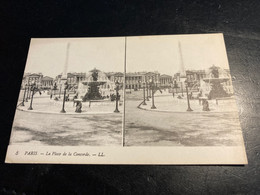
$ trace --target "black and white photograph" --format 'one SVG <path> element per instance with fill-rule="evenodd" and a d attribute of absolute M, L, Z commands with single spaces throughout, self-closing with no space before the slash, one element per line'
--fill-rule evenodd
<path fill-rule="evenodd" d="M 14 121 L 11 135 L 7 162 L 15 162 L 21 153 L 17 148 L 25 150 L 22 162 L 47 162 L 53 156 L 62 156 L 66 159 L 67 153 L 78 158 L 76 163 L 129 164 L 234 164 L 243 164 L 247 163 L 240 123 L 224 41 L 223 34 L 199 34 L 195 35 L 176 35 L 88 38 L 60 38 L 32 39 L 22 82 Z M 55 158 L 55 163 L 60 162 L 75 163 L 74 161 Z M 37 155 L 43 156 L 46 160 L 37 160 Z M 91 156 L 103 157 L 96 160 L 90 159 Z M 69 153 L 70 147 L 79 151 Z M 31 150 L 27 148 L 38 148 L 41 152 Z M 10 160 L 13 154 L 16 160 Z M 30 157 L 35 153 L 34 160 Z M 82 161 L 84 156 L 89 158 Z"/>
<path fill-rule="evenodd" d="M 168 36 L 132 37 L 127 38 L 127 46 L 126 87 L 126 96 L 125 100 L 126 104 L 125 131 L 126 136 L 125 141 L 127 146 L 235 146 L 243 144 L 238 114 L 227 57 L 226 57 L 224 41 L 222 34 L 192 35 Z"/>
<path fill-rule="evenodd" d="M 123 116 L 123 102 L 124 38 L 90 38 L 88 39 L 32 39 L 24 75 L 21 85 L 21 89 L 16 112 L 10 144 L 27 145 L 70 146 L 117 146 L 121 145 L 121 135 Z"/>

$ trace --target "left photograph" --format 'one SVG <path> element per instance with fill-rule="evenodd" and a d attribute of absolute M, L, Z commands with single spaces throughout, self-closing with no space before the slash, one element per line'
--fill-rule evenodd
<path fill-rule="evenodd" d="M 114 38 L 61 38 L 31 39 L 30 46 L 22 82 L 11 134 L 10 145 L 26 145 L 31 146 L 35 145 L 58 146 L 121 146 L 122 138 L 124 98 L 123 88 L 124 84 L 125 37 L 116 37 Z"/>

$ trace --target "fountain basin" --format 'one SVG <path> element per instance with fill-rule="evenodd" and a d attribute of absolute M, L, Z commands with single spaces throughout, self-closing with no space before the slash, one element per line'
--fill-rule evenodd
<path fill-rule="evenodd" d="M 207 83 L 221 83 L 225 82 L 229 80 L 229 78 L 204 78 L 203 81 L 205 81 Z"/>
<path fill-rule="evenodd" d="M 90 86 L 99 86 L 104 84 L 108 81 L 82 81 L 82 84 Z"/>

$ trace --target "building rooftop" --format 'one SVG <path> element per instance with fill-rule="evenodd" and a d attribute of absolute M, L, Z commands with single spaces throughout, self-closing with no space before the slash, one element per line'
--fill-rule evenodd
<path fill-rule="evenodd" d="M 48 81 L 53 80 L 53 78 L 48 76 L 44 76 L 42 79 L 42 81 Z"/>
<path fill-rule="evenodd" d="M 172 79 L 172 76 L 164 74 L 163 74 L 159 76 L 162 77 L 171 77 Z"/>
<path fill-rule="evenodd" d="M 30 77 L 35 76 L 42 76 L 42 73 L 32 73 L 28 75 L 26 75 Z"/>

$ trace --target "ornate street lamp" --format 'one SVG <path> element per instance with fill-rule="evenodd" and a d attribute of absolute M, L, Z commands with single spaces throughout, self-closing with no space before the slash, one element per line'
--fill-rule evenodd
<path fill-rule="evenodd" d="M 27 85 L 26 84 L 27 88 L 27 92 L 25 100 L 25 102 L 28 102 L 29 90 L 30 88 L 29 81 Z"/>
<path fill-rule="evenodd" d="M 146 92 L 147 90 L 146 97 L 146 101 L 150 101 L 149 98 L 149 81 L 147 81 L 146 84 Z"/>
<path fill-rule="evenodd" d="M 138 84 L 137 89 L 139 91 L 141 87 L 141 80 L 138 80 Z"/>
<path fill-rule="evenodd" d="M 67 80 L 64 84 L 64 94 L 63 101 L 62 110 L 59 112 L 64 113 L 66 113 L 65 108 L 64 110 L 65 106 L 66 94 L 66 90 L 68 87 L 68 85 Z"/>
<path fill-rule="evenodd" d="M 27 100 L 28 99 L 30 99 L 31 94 L 31 90 L 30 89 L 32 85 L 32 83 L 35 83 L 34 82 L 33 80 L 31 84 L 30 82 L 28 88 Z"/>
<path fill-rule="evenodd" d="M 186 89 L 187 97 L 187 102 L 188 106 L 187 111 L 193 111 L 190 106 L 189 96 L 188 87 L 188 82 L 189 81 L 185 80 Z"/>
<path fill-rule="evenodd" d="M 118 109 L 119 93 L 119 84 L 118 79 L 115 84 L 117 86 L 115 87 L 116 93 L 116 107 L 114 111 L 115 113 L 119 113 L 120 111 Z"/>
<path fill-rule="evenodd" d="M 173 87 L 175 90 L 175 91 L 177 95 L 177 90 L 179 87 L 175 78 Z"/>
<path fill-rule="evenodd" d="M 55 95 L 55 91 L 57 90 L 57 84 L 56 81 L 51 89 L 50 99 L 51 98 L 52 100 L 52 96 Z"/>
<path fill-rule="evenodd" d="M 151 109 L 156 109 L 156 108 L 154 104 L 154 91 L 155 85 L 152 79 L 150 79 L 150 88 L 152 92 L 152 104 Z"/>
<path fill-rule="evenodd" d="M 33 81 L 31 85 L 30 91 L 31 93 L 31 97 L 30 108 L 29 106 L 28 110 L 33 110 L 32 106 L 34 94 L 35 94 L 38 90 L 41 96 L 41 93 L 36 85 L 35 81 Z"/>
<path fill-rule="evenodd" d="M 26 92 L 27 88 L 27 84 L 25 84 L 25 87 L 23 96 L 23 100 L 21 104 L 21 106 L 26 106 L 24 104 Z"/>
<path fill-rule="evenodd" d="M 147 105 L 145 101 L 146 100 L 145 95 L 145 82 L 143 82 L 143 105 Z"/>
<path fill-rule="evenodd" d="M 151 87 L 150 89 L 149 87 L 149 98 L 151 98 L 152 94 L 151 96 L 152 91 Z"/>
<path fill-rule="evenodd" d="M 60 98 L 61 92 L 62 84 L 61 82 L 60 84 L 59 95 L 59 100 Z"/>
<path fill-rule="evenodd" d="M 173 98 L 174 96 L 174 88 L 176 93 L 177 95 L 177 89 L 180 88 L 177 83 L 176 79 L 174 79 L 172 93 Z"/>
<path fill-rule="evenodd" d="M 183 90 L 183 82 L 181 82 L 181 85 L 182 97 L 184 97 Z"/>

